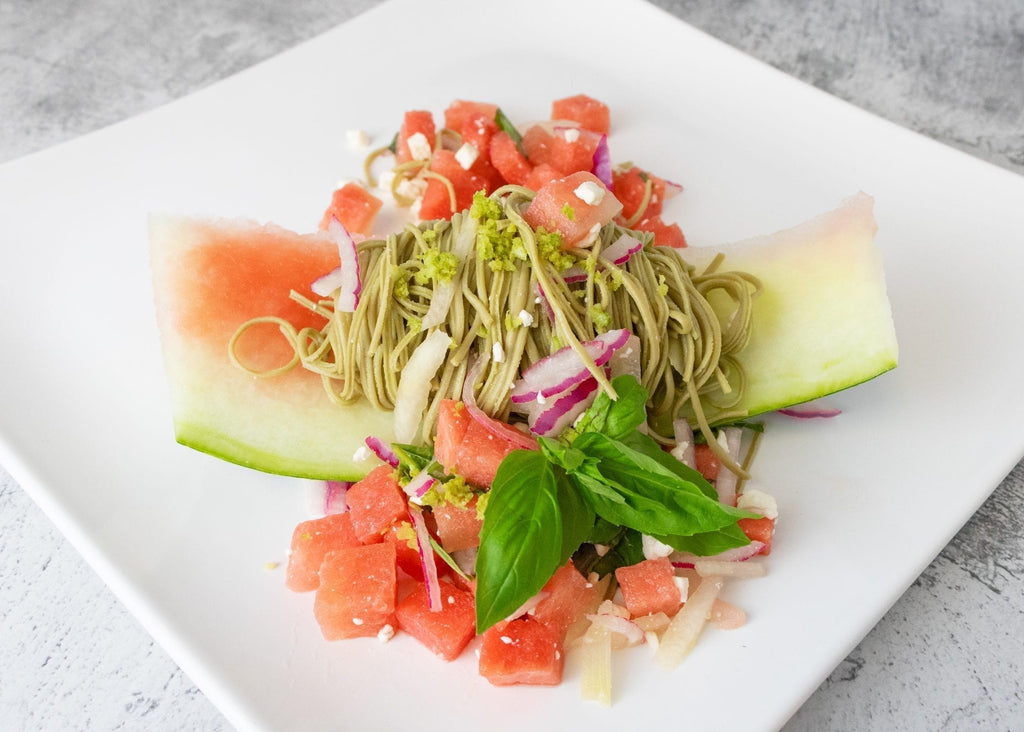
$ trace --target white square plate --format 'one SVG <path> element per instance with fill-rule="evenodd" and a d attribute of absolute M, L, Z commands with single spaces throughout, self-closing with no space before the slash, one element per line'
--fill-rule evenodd
<path fill-rule="evenodd" d="M 167 107 L 0 168 L 0 247 L 0 459 L 136 615 L 237 727 L 259 729 L 639 729 L 685 720 L 695 729 L 768 729 L 780 726 L 924 568 L 1024 453 L 1024 427 L 1012 419 L 988 430 L 992 415 L 1024 412 L 1024 391 L 1016 388 L 1022 356 L 1024 180 L 884 122 L 731 50 L 639 0 L 525 0 L 514 6 L 459 1 L 393 0 L 291 51 Z M 708 630 L 689 659 L 673 674 L 657 671 L 643 647 L 616 658 L 614 707 L 607 710 L 579 701 L 578 668 L 571 659 L 561 688 L 494 689 L 476 674 L 474 654 L 444 665 L 405 636 L 384 647 L 374 640 L 326 644 L 311 615 L 312 597 L 292 594 L 264 563 L 283 560 L 292 527 L 307 515 L 306 496 L 289 480 L 246 471 L 175 445 L 153 312 L 145 231 L 148 211 L 247 216 L 301 230 L 314 228 L 336 181 L 360 175 L 362 153 L 346 149 L 345 130 L 362 127 L 383 145 L 409 108 L 443 109 L 454 97 L 494 101 L 515 120 L 547 117 L 550 100 L 581 91 L 603 100 L 613 109 L 612 152 L 687 186 L 668 211 L 696 246 L 778 230 L 832 208 L 858 189 L 873 194 L 901 350 L 899 369 L 832 400 L 845 414 L 821 425 L 773 419 L 756 466 L 758 482 L 778 497 L 782 515 L 768 578 L 729 586 L 727 598 L 747 609 L 750 622 L 735 632 Z"/>

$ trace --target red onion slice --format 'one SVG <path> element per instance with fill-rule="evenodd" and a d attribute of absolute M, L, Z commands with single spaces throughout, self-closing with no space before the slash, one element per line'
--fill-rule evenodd
<path fill-rule="evenodd" d="M 361 291 L 361 280 L 356 245 L 351 236 L 337 218 L 332 216 L 326 232 L 339 247 L 340 267 L 315 281 L 311 287 L 316 294 L 325 296 L 337 290 L 336 309 L 343 312 L 354 312 L 358 304 Z"/>
<path fill-rule="evenodd" d="M 716 555 L 706 556 L 700 556 L 685 552 L 676 552 L 671 555 L 671 562 L 674 568 L 693 568 L 698 561 L 712 561 L 735 562 L 745 561 L 759 554 L 766 545 L 762 542 L 753 539 L 748 545 L 727 550 Z"/>
<path fill-rule="evenodd" d="M 592 172 L 610 191 L 613 186 L 612 166 L 610 153 L 606 135 L 602 134 L 594 153 Z"/>
<path fill-rule="evenodd" d="M 434 555 L 430 540 L 430 535 L 423 517 L 422 510 L 418 506 L 409 505 L 409 517 L 416 534 L 417 545 L 424 577 L 424 581 L 428 596 L 428 605 L 431 612 L 440 612 L 442 608 L 442 601 L 440 584 Z"/>
<path fill-rule="evenodd" d="M 684 189 L 681 184 L 668 180 L 664 180 L 665 185 L 664 198 L 666 201 L 681 194 Z"/>
<path fill-rule="evenodd" d="M 469 368 L 463 385 L 462 400 L 472 418 L 480 424 L 491 434 L 506 441 L 510 442 L 520 449 L 535 450 L 540 449 L 535 439 L 510 425 L 490 417 L 478 407 L 475 398 L 474 387 L 481 365 L 480 359 L 476 358 Z"/>
<path fill-rule="evenodd" d="M 418 503 L 436 482 L 436 479 L 424 468 L 405 485 L 403 489 L 413 502 Z"/>
<path fill-rule="evenodd" d="M 573 387 L 536 414 L 529 422 L 531 431 L 535 434 L 541 436 L 553 436 L 559 434 L 575 420 L 592 402 L 599 385 L 596 379 L 590 378 Z"/>
<path fill-rule="evenodd" d="M 346 498 L 348 490 L 352 484 L 350 481 L 334 481 L 328 480 L 321 483 L 320 499 L 318 503 L 323 515 L 330 515 L 347 512 L 348 508 Z"/>
<path fill-rule="evenodd" d="M 399 460 L 397 456 L 390 447 L 379 438 L 375 436 L 368 436 L 365 440 L 366 445 L 379 459 L 393 467 L 399 467 Z"/>
<path fill-rule="evenodd" d="M 825 418 L 833 418 L 843 413 L 838 408 L 830 407 L 821 400 L 813 400 L 811 401 L 777 410 L 781 414 L 792 417 L 802 419 Z"/>
<path fill-rule="evenodd" d="M 591 373 L 575 351 L 567 346 L 534 363 L 522 373 L 522 378 L 514 385 L 511 395 L 511 402 L 521 404 L 536 400 L 543 401 L 546 397 L 560 394 L 591 377 Z M 582 346 L 594 361 L 596 366 L 602 366 L 610 360 L 615 351 L 626 345 L 631 334 L 627 329 L 615 329 L 607 332 L 590 341 L 584 342 Z"/>
<path fill-rule="evenodd" d="M 730 506 L 735 506 L 737 497 L 736 492 L 739 477 L 723 464 L 715 481 L 715 486 L 720 502 Z M 720 443 L 724 434 L 725 449 L 734 462 L 738 463 L 742 437 L 742 433 L 739 427 L 726 427 L 720 433 Z"/>
<path fill-rule="evenodd" d="M 643 248 L 643 243 L 638 239 L 628 234 L 623 233 L 618 239 L 600 252 L 599 257 L 611 262 L 617 266 L 621 266 L 628 262 L 632 257 Z M 570 284 L 586 280 L 589 274 L 579 265 L 574 265 L 561 274 L 563 280 Z"/>

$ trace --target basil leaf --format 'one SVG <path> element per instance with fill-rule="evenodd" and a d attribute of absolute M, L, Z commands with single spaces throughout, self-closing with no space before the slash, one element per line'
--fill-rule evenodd
<path fill-rule="evenodd" d="M 494 120 L 500 130 L 508 134 L 516 145 L 520 153 L 525 157 L 526 153 L 522 141 L 522 137 L 518 130 L 505 114 L 500 107 L 496 111 Z"/>
<path fill-rule="evenodd" d="M 688 466 L 665 451 L 661 447 L 653 438 L 637 431 L 630 434 L 620 439 L 622 443 L 654 460 L 683 480 L 690 482 L 697 486 L 704 495 L 717 501 L 718 495 L 714 487 L 696 470 Z"/>
<path fill-rule="evenodd" d="M 558 501 L 561 509 L 562 529 L 562 549 L 559 562 L 559 567 L 566 562 L 580 546 L 583 542 L 587 541 L 592 532 L 596 518 L 594 510 L 586 500 L 582 491 L 562 471 L 556 471 L 556 479 L 558 490 Z"/>
<path fill-rule="evenodd" d="M 644 560 L 641 534 L 633 529 L 620 528 L 612 539 L 604 545 L 609 549 L 604 555 L 598 555 L 595 548 L 591 545 L 585 545 L 573 559 L 575 566 L 584 574 L 595 572 L 602 577 L 620 567 L 634 565 Z"/>
<path fill-rule="evenodd" d="M 579 418 L 575 427 L 568 430 L 570 438 L 579 436 L 587 432 L 599 432 L 618 440 L 634 431 L 647 420 L 646 405 L 649 394 L 631 374 L 615 377 L 611 383 L 619 398 L 612 400 L 603 390 L 598 394 L 593 403 Z"/>
<path fill-rule="evenodd" d="M 720 529 L 752 514 L 722 504 L 706 495 L 693 483 L 683 479 L 654 459 L 620 442 L 597 433 L 584 433 L 573 445 L 598 461 L 596 469 L 606 485 L 601 492 L 590 490 L 589 499 L 597 514 L 610 521 L 652 535 L 686 536 Z M 617 491 L 624 501 L 609 500 L 603 493 L 609 489 Z M 591 475 L 580 484 L 591 490 L 598 480 Z"/>
<path fill-rule="evenodd" d="M 499 467 L 489 495 L 477 557 L 476 628 L 481 633 L 516 610 L 528 599 L 537 593 L 562 563 L 563 539 L 558 482 L 553 466 L 540 451 L 515 450 L 505 457 Z"/>
<path fill-rule="evenodd" d="M 590 543 L 596 543 L 606 545 L 612 544 L 625 529 L 612 523 L 598 516 L 596 521 L 589 534 L 586 541 Z"/>
<path fill-rule="evenodd" d="M 399 459 L 399 472 L 408 479 L 414 476 L 433 462 L 433 450 L 431 446 L 424 446 L 396 443 L 391 444 L 392 450 Z"/>
<path fill-rule="evenodd" d="M 745 546 L 751 542 L 737 524 L 732 524 L 716 531 L 700 533 L 690 536 L 654 536 L 660 541 L 670 546 L 678 551 L 687 552 L 700 556 L 710 556 L 736 547 Z"/>
<path fill-rule="evenodd" d="M 538 438 L 538 445 L 549 461 L 561 467 L 568 472 L 572 472 L 580 468 L 585 459 L 585 455 L 581 452 L 554 439 L 542 436 Z"/>

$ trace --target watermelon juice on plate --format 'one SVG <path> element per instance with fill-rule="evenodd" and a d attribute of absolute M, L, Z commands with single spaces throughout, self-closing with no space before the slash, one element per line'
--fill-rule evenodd
<path fill-rule="evenodd" d="M 301 234 L 255 222 L 152 217 L 150 235 L 157 306 L 178 442 L 257 470 L 324 481 L 323 514 L 295 526 L 287 575 L 288 588 L 315 593 L 314 614 L 326 640 L 408 633 L 447 662 L 460 656 L 478 635 L 479 672 L 494 684 L 560 684 L 566 653 L 580 648 L 584 697 L 610 703 L 611 648 L 650 643 L 658 664 L 671 670 L 685 658 L 708 618 L 726 628 L 742 623 L 742 611 L 718 598 L 725 579 L 763 576 L 778 513 L 773 497 L 748 485 L 751 458 L 763 427 L 753 416 L 786 407 L 796 416 L 826 416 L 827 410 L 795 406 L 872 378 L 896 365 L 896 345 L 869 197 L 859 193 L 828 214 L 778 234 L 720 247 L 688 249 L 680 225 L 662 220 L 664 201 L 681 187 L 632 163 L 613 164 L 608 134 L 615 115 L 598 100 L 578 95 L 554 101 L 548 120 L 514 126 L 496 104 L 455 100 L 439 124 L 428 110 L 407 111 L 392 142 L 367 158 L 367 186 L 349 182 L 335 190 L 316 233 Z M 395 232 L 373 232 L 383 202 L 408 209 L 409 223 Z"/>

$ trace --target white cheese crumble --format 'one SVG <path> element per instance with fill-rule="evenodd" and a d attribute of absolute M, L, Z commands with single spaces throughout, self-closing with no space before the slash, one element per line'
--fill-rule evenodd
<path fill-rule="evenodd" d="M 370 141 L 369 135 L 365 130 L 359 129 L 346 130 L 346 137 L 348 145 L 351 149 L 360 149 L 365 148 L 369 145 Z"/>
<path fill-rule="evenodd" d="M 406 179 L 400 181 L 396 187 L 395 192 L 400 195 L 410 199 L 417 199 L 422 197 L 426 190 L 427 186 L 427 181 L 420 178 Z"/>
<path fill-rule="evenodd" d="M 492 347 L 492 358 L 495 363 L 502 363 L 505 359 L 505 353 L 501 343 L 495 342 Z"/>
<path fill-rule="evenodd" d="M 587 204 L 595 206 L 601 203 L 605 195 L 605 191 L 604 187 L 594 182 L 588 180 L 580 184 L 574 191 L 575 196 Z"/>
<path fill-rule="evenodd" d="M 390 194 L 395 174 L 394 170 L 387 170 L 382 172 L 377 181 L 377 188 Z"/>
<path fill-rule="evenodd" d="M 423 133 L 417 132 L 410 136 L 406 141 L 411 155 L 414 160 L 428 160 L 432 154 L 432 148 L 431 144 Z"/>
<path fill-rule="evenodd" d="M 352 623 L 357 626 L 361 626 L 364 622 L 361 618 L 353 617 L 352 619 Z"/>
<path fill-rule="evenodd" d="M 370 459 L 373 455 L 372 451 L 365 445 L 361 445 L 354 453 L 352 459 L 355 462 L 362 462 Z"/>
<path fill-rule="evenodd" d="M 501 642 L 507 645 L 513 643 L 513 639 L 511 637 L 502 635 L 504 636 L 500 636 L 500 638 Z"/>
<path fill-rule="evenodd" d="M 377 634 L 378 640 L 383 643 L 390 641 L 395 636 L 395 630 L 393 626 L 389 624 L 385 624 Z"/>
<path fill-rule="evenodd" d="M 609 549 L 608 545 L 598 544 L 594 544 L 594 549 L 598 556 L 603 557 L 608 553 Z"/>
<path fill-rule="evenodd" d="M 771 519 L 777 519 L 778 515 L 777 503 L 773 496 L 757 489 L 747 488 L 739 497 L 737 503 L 737 508 L 759 514 Z"/>
<path fill-rule="evenodd" d="M 454 595 L 449 595 L 447 599 L 448 604 L 452 605 L 455 604 L 455 600 Z"/>
<path fill-rule="evenodd" d="M 469 170 L 478 158 L 479 152 L 473 144 L 467 142 L 462 144 L 455 154 L 455 159 L 464 170 Z"/>
<path fill-rule="evenodd" d="M 645 559 L 657 559 L 669 556 L 674 550 L 671 546 L 667 545 L 653 537 L 646 535 L 642 535 L 642 549 Z"/>
<path fill-rule="evenodd" d="M 534 323 L 534 316 L 524 309 L 520 311 L 518 316 L 521 323 L 526 327 L 531 327 Z"/>
<path fill-rule="evenodd" d="M 580 133 L 578 129 L 574 128 L 568 128 L 563 132 L 564 139 L 568 142 L 572 143 L 577 141 L 580 137 Z"/>

